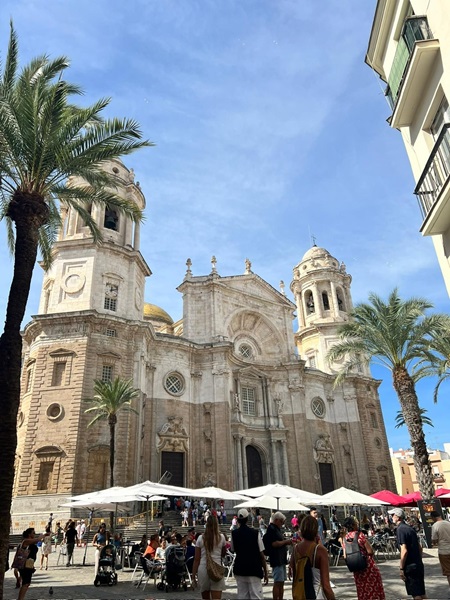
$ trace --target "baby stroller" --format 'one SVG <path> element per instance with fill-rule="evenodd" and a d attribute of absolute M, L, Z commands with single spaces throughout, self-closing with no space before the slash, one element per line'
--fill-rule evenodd
<path fill-rule="evenodd" d="M 108 544 L 102 548 L 100 552 L 98 573 L 94 581 L 94 586 L 107 585 L 111 586 L 117 584 L 117 576 L 115 567 L 116 561 L 116 549 L 114 545 Z"/>
<path fill-rule="evenodd" d="M 173 545 L 168 548 L 166 552 L 166 559 L 165 568 L 161 575 L 161 580 L 156 587 L 160 590 L 170 591 L 168 589 L 176 590 L 181 586 L 186 592 L 187 588 L 186 575 L 186 569 L 184 549 L 180 546 Z"/>

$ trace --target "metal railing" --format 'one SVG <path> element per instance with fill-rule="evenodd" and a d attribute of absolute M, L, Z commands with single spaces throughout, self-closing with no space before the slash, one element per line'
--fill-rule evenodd
<path fill-rule="evenodd" d="M 385 95 L 389 103 L 392 110 L 394 109 L 403 84 L 406 72 L 417 41 L 433 39 L 433 36 L 429 28 L 426 16 L 414 16 L 406 19 L 403 26 L 402 33 L 399 39 L 391 70 L 388 79 L 388 85 L 385 91 Z"/>
<path fill-rule="evenodd" d="M 443 127 L 438 137 L 423 171 L 414 191 L 417 198 L 424 221 L 432 210 L 442 191 L 448 182 L 450 174 L 450 123 L 446 123 Z"/>

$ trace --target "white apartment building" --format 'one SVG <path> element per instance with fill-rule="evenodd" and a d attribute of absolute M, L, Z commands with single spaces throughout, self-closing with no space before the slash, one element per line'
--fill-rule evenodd
<path fill-rule="evenodd" d="M 365 62 L 386 82 L 385 94 L 392 111 L 388 120 L 391 127 L 399 130 L 403 139 L 416 183 L 415 192 L 422 218 L 420 228 L 422 235 L 431 236 L 447 288 L 450 295 L 450 112 L 450 3 L 446 0 L 378 0 Z"/>

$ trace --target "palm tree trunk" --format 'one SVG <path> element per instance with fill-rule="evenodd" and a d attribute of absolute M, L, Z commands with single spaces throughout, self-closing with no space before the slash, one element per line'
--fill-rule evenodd
<path fill-rule="evenodd" d="M 115 451 L 115 423 L 116 419 L 114 419 L 115 415 L 109 415 L 110 437 L 110 487 L 114 487 L 114 473 Z M 110 512 L 110 530 L 114 532 L 114 512 Z"/>
<path fill-rule="evenodd" d="M 31 206 L 33 202 L 22 202 L 21 208 L 17 207 L 19 198 L 14 198 L 11 203 L 12 210 L 7 213 L 15 222 L 16 234 L 13 277 L 8 299 L 4 332 L 0 339 L 0 438 L 2 446 L 2 458 L 0 465 L 0 600 L 2 600 L 6 558 L 8 553 L 11 518 L 11 508 L 17 440 L 17 419 L 20 397 L 22 340 L 20 329 L 25 312 L 31 284 L 33 270 L 36 262 L 38 243 L 38 231 L 36 213 Z"/>
<path fill-rule="evenodd" d="M 429 500 L 433 498 L 435 490 L 433 476 L 424 434 L 420 410 L 414 382 L 408 372 L 403 366 L 393 370 L 393 382 L 394 388 L 398 396 L 405 422 L 409 432 L 411 444 L 414 453 L 413 457 L 417 480 L 423 500 Z"/>

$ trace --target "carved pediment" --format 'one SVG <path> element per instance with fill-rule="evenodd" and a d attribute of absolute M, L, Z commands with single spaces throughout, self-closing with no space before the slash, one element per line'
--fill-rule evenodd
<path fill-rule="evenodd" d="M 189 437 L 186 429 L 183 424 L 183 417 L 171 416 L 168 420 L 161 428 L 157 434 L 158 438 L 157 451 L 187 452 L 189 449 Z"/>

